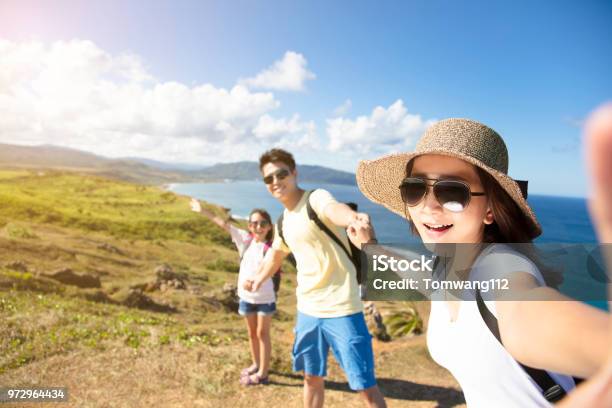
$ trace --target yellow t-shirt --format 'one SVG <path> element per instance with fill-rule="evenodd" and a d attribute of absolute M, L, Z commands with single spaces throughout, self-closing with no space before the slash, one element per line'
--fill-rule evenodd
<path fill-rule="evenodd" d="M 297 263 L 297 309 L 301 312 L 312 316 L 325 318 L 346 316 L 364 310 L 360 299 L 355 267 L 344 251 L 323 231 L 307 217 L 306 192 L 301 199 L 293 210 L 284 209 L 283 232 L 285 244 L 277 233 L 271 247 L 287 253 L 292 251 Z M 323 223 L 334 231 L 348 250 L 348 238 L 344 229 L 333 224 L 325 215 L 323 210 L 327 205 L 337 202 L 327 190 L 318 189 L 310 194 L 310 204 Z"/>

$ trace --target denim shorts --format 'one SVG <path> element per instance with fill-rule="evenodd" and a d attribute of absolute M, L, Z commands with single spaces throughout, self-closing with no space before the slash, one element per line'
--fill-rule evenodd
<path fill-rule="evenodd" d="M 274 314 L 276 310 L 276 302 L 261 304 L 257 304 L 251 303 L 241 300 L 239 302 L 238 313 L 243 316 L 257 313 L 256 314 L 265 316 Z"/>
<path fill-rule="evenodd" d="M 330 318 L 319 318 L 307 315 L 298 311 L 293 350 L 293 371 L 303 371 L 307 374 L 315 376 L 326 376 L 327 358 L 330 346 L 336 359 L 346 375 L 351 389 L 357 391 L 369 388 L 376 384 L 374 372 L 374 360 L 372 346 L 372 337 L 368 331 L 364 316 L 361 312 L 347 316 Z"/>

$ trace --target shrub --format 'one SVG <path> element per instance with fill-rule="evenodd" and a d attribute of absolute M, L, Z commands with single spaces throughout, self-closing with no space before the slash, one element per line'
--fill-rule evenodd
<path fill-rule="evenodd" d="M 36 239 L 39 237 L 26 227 L 25 227 L 11 223 L 6 225 L 5 229 L 9 238 L 16 239 Z"/>
<path fill-rule="evenodd" d="M 417 310 L 411 306 L 405 309 L 387 316 L 384 320 L 384 322 L 390 335 L 394 337 L 400 337 L 411 334 L 420 334 L 423 329 L 423 322 Z"/>

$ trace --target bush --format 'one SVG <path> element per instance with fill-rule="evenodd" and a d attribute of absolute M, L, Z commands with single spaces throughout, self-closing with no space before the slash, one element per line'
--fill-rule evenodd
<path fill-rule="evenodd" d="M 401 337 L 406 335 L 422 333 L 423 327 L 423 323 L 422 319 L 415 308 L 409 306 L 408 308 L 392 314 L 383 319 L 389 333 L 393 337 Z"/>
<path fill-rule="evenodd" d="M 6 225 L 5 229 L 9 238 L 16 239 L 38 239 L 38 236 L 32 232 L 32 231 L 25 227 L 10 223 L 10 224 Z"/>
<path fill-rule="evenodd" d="M 235 262 L 222 259 L 216 259 L 213 261 L 209 262 L 204 266 L 208 269 L 218 271 L 227 271 L 231 272 L 238 273 L 240 266 Z"/>

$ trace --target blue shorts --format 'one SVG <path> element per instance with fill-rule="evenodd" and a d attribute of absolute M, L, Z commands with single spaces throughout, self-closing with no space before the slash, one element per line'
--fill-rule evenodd
<path fill-rule="evenodd" d="M 351 389 L 357 391 L 369 388 L 376 384 L 371 336 L 367 328 L 363 313 L 357 313 L 347 316 L 332 318 L 319 318 L 307 315 L 298 311 L 293 349 L 293 371 L 303 371 L 307 374 L 315 376 L 326 376 L 327 357 L 330 345 L 336 359 L 346 375 Z"/>
<path fill-rule="evenodd" d="M 241 300 L 239 302 L 238 313 L 243 316 L 246 316 L 252 314 L 256 314 L 265 316 L 274 314 L 276 310 L 276 306 L 275 302 L 263 304 L 257 304 L 251 303 Z"/>

